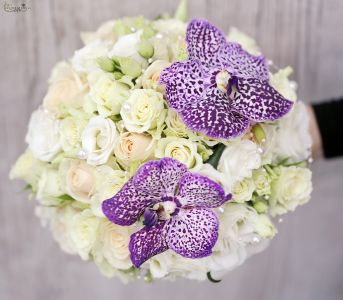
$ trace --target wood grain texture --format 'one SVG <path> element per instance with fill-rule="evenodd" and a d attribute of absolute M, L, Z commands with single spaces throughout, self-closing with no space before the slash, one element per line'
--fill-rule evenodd
<path fill-rule="evenodd" d="M 51 68 L 57 61 L 70 56 L 81 44 L 78 32 L 94 29 L 106 20 L 126 15 L 142 14 L 153 17 L 164 11 L 173 12 L 177 1 L 138 0 L 78 0 L 72 1 L 25 1 L 32 9 L 25 13 L 5 13 L 1 6 L 0 47 L 1 92 L 0 127 L 0 281 L 0 300 L 73 299 L 161 299 L 216 299 L 319 300 L 343 299 L 343 247 L 342 230 L 343 160 L 315 163 L 313 167 L 315 189 L 311 203 L 286 217 L 280 226 L 279 233 L 267 251 L 252 258 L 240 268 L 230 273 L 223 283 L 217 284 L 190 282 L 181 280 L 174 283 L 160 282 L 149 285 L 138 283 L 128 286 L 123 285 L 115 279 L 109 280 L 101 276 L 92 263 L 82 263 L 78 257 L 72 257 L 61 252 L 48 231 L 40 226 L 38 219 L 34 217 L 34 202 L 26 200 L 26 195 L 19 192 L 23 184 L 19 182 L 8 182 L 8 171 L 15 158 L 25 149 L 24 140 L 27 124 L 31 111 L 39 105 L 47 87 L 46 82 Z M 300 99 L 310 102 L 343 94 L 343 42 L 342 38 L 343 18 L 343 2 L 339 0 L 253 0 L 249 1 L 233 0 L 192 0 L 189 5 L 190 17 L 205 17 L 224 29 L 235 26 L 256 38 L 264 52 L 278 66 L 293 65 L 295 72 L 294 77 L 298 81 Z"/>

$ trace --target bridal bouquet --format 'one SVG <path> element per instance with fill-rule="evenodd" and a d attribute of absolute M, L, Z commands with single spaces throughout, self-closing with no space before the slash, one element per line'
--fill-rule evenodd
<path fill-rule="evenodd" d="M 184 278 L 217 281 L 228 271 L 240 265 L 251 255 L 264 249 L 277 232 L 273 219 L 309 201 L 312 189 L 311 172 L 308 168 L 311 142 L 308 132 L 308 121 L 303 104 L 296 100 L 296 84 L 288 79 L 292 71 L 290 67 L 273 72 L 268 68 L 273 64 L 263 57 L 254 40 L 233 28 L 227 36 L 219 28 L 207 21 L 195 19 L 185 24 L 185 14 L 181 5 L 174 18 L 164 16 L 152 21 L 141 17 L 121 19 L 105 23 L 95 32 L 82 33 L 83 47 L 75 52 L 72 58 L 58 63 L 52 71 L 47 92 L 40 107 L 32 113 L 26 138 L 28 148 L 18 159 L 11 172 L 10 177 L 24 179 L 32 196 L 38 200 L 37 214 L 50 228 L 54 237 L 65 252 L 78 255 L 84 260 L 92 260 L 104 274 L 110 277 L 116 275 L 126 281 L 143 277 L 148 281 L 158 278 Z"/>

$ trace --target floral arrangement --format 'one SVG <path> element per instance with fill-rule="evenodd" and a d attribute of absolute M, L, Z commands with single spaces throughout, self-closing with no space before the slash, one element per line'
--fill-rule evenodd
<path fill-rule="evenodd" d="M 174 18 L 164 16 L 152 21 L 141 17 L 127 18 L 106 22 L 95 32 L 81 33 L 84 47 L 74 53 L 71 59 L 58 63 L 52 71 L 49 81 L 49 88 L 41 106 L 32 113 L 26 138 L 29 147 L 19 158 L 11 171 L 10 177 L 24 179 L 32 196 L 38 200 L 37 215 L 50 227 L 54 237 L 65 252 L 78 255 L 84 260 L 92 260 L 107 277 L 118 276 L 125 282 L 142 277 L 147 281 L 159 278 L 171 279 L 181 277 L 193 279 L 217 281 L 227 272 L 240 265 L 251 255 L 264 249 L 277 232 L 273 219 L 309 201 L 312 189 L 311 172 L 307 167 L 310 157 L 311 141 L 308 132 L 308 121 L 303 104 L 296 99 L 296 84 L 288 79 L 292 71 L 290 67 L 271 72 L 268 67 L 273 65 L 262 56 L 254 40 L 233 28 L 227 36 L 219 29 L 207 21 L 197 19 L 185 23 L 185 2 L 182 2 Z"/>

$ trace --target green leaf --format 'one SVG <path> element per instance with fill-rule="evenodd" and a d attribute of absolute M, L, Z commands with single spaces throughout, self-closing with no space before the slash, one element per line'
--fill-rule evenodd
<path fill-rule="evenodd" d="M 57 198 L 63 201 L 74 201 L 74 197 L 73 199 L 70 195 L 66 194 L 64 194 L 60 196 Z"/>
<path fill-rule="evenodd" d="M 181 0 L 174 15 L 174 19 L 175 18 L 181 21 L 186 22 L 188 18 L 187 13 L 187 0 Z"/>
<path fill-rule="evenodd" d="M 216 170 L 218 165 L 218 164 L 222 154 L 226 146 L 223 144 L 220 143 L 213 147 L 213 153 L 210 157 L 206 162 L 207 163 L 211 164 Z"/>

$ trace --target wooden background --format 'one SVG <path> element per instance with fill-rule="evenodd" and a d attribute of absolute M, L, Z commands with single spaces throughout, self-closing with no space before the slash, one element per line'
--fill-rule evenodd
<path fill-rule="evenodd" d="M 0 299 L 23 299 L 28 300 L 47 299 L 150 299 L 237 299 L 241 300 L 262 299 L 273 300 L 296 299 L 343 299 L 343 197 L 343 160 L 316 162 L 313 166 L 315 191 L 311 203 L 286 217 L 280 227 L 279 234 L 267 251 L 250 259 L 245 265 L 229 274 L 222 283 L 218 284 L 178 281 L 174 283 L 159 282 L 149 285 L 141 283 L 125 286 L 115 279 L 109 280 L 101 276 L 94 265 L 62 253 L 46 229 L 40 227 L 38 220 L 33 215 L 34 203 L 26 200 L 26 195 L 19 192 L 23 184 L 19 182 L 8 182 L 8 169 L 15 159 L 24 149 L 24 137 L 30 112 L 39 105 L 47 87 L 46 82 L 51 68 L 57 61 L 70 56 L 81 44 L 78 32 L 94 29 L 106 20 L 120 16 L 142 14 L 153 17 L 164 11 L 172 13 L 178 1 L 164 0 L 93 0 L 75 1 L 39 0 L 25 3 L 32 9 L 24 13 L 7 13 L 1 6 L 0 47 L 1 96 L 0 120 Z M 343 1 L 339 0 L 245 0 L 192 0 L 189 5 L 190 17 L 206 17 L 225 30 L 234 25 L 256 38 L 267 56 L 279 66 L 293 65 L 295 70 L 295 79 L 299 82 L 299 97 L 307 102 L 343 95 Z M 6 0 L 7 3 L 21 4 L 21 1 Z"/>

